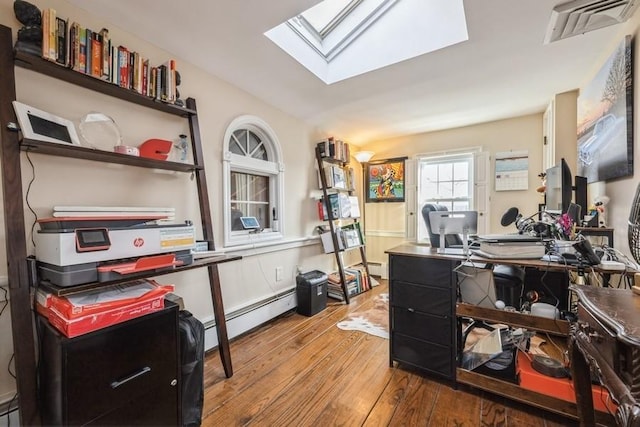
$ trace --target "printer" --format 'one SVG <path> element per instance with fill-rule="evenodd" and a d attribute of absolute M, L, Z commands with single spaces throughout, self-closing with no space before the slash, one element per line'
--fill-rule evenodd
<path fill-rule="evenodd" d="M 192 250 L 195 246 L 195 229 L 190 221 L 176 224 L 155 224 L 162 216 L 95 216 L 91 217 L 54 217 L 37 220 L 40 228 L 34 236 L 36 264 L 40 278 L 57 286 L 66 287 L 95 282 L 104 282 L 121 279 L 139 273 L 152 270 L 172 269 L 176 266 L 187 265 L 193 262 Z"/>

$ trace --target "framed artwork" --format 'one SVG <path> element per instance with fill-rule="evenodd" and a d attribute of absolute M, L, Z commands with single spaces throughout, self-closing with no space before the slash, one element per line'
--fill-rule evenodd
<path fill-rule="evenodd" d="M 633 44 L 633 36 L 626 36 L 596 75 L 586 87 L 580 89 L 580 95 L 578 99 L 577 146 L 578 154 L 578 166 L 577 175 L 586 177 L 588 183 L 610 180 L 633 175 L 633 66 L 632 62 Z"/>
<path fill-rule="evenodd" d="M 404 202 L 405 198 L 405 163 L 406 157 L 369 162 L 365 166 L 365 178 L 366 202 Z"/>

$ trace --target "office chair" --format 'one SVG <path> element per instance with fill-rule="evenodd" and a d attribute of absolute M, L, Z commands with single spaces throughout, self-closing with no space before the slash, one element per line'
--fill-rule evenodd
<path fill-rule="evenodd" d="M 423 219 L 425 223 L 430 239 L 431 247 L 439 248 L 440 239 L 439 234 L 433 233 L 431 229 L 430 223 L 429 212 L 434 211 L 448 211 L 447 207 L 442 205 L 436 204 L 428 203 L 423 206 L 421 211 Z M 445 247 L 462 247 L 463 243 L 461 237 L 457 234 L 446 234 L 445 237 Z"/>

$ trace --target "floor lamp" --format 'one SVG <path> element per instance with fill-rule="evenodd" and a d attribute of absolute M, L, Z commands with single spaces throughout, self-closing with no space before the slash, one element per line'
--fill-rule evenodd
<path fill-rule="evenodd" d="M 356 159 L 361 165 L 362 171 L 362 195 L 363 199 L 362 220 L 363 228 L 362 230 L 363 238 L 366 238 L 366 223 L 365 219 L 366 203 L 366 195 L 365 191 L 369 189 L 365 188 L 366 182 L 367 164 L 374 155 L 375 153 L 371 151 L 360 151 L 353 154 Z"/>

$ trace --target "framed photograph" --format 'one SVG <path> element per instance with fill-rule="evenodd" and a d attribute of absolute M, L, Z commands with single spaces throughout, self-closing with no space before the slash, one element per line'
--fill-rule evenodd
<path fill-rule="evenodd" d="M 588 182 L 607 181 L 633 175 L 633 51 L 633 36 L 626 36 L 611 55 L 595 77 L 585 87 L 581 88 L 578 100 L 577 146 L 578 152 L 578 166 L 577 175 L 586 177 Z"/>
<path fill-rule="evenodd" d="M 376 161 L 365 164 L 365 176 L 366 202 L 405 202 L 405 163 L 406 157 L 398 158 Z"/>
<path fill-rule="evenodd" d="M 79 139 L 74 125 L 71 121 L 16 101 L 13 101 L 13 106 L 24 138 L 29 139 L 54 143 L 80 146 Z"/>

